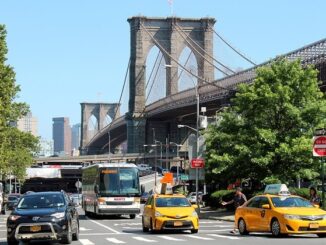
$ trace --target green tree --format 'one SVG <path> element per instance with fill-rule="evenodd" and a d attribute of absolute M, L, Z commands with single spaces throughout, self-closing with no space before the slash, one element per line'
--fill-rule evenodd
<path fill-rule="evenodd" d="M 37 151 L 38 147 L 38 139 L 29 133 L 21 132 L 17 128 L 12 126 L 12 122 L 16 122 L 20 118 L 24 116 L 29 110 L 27 103 L 20 103 L 16 101 L 17 96 L 21 88 L 16 83 L 14 70 L 10 65 L 6 64 L 7 59 L 6 56 L 8 51 L 6 43 L 6 31 L 4 25 L 0 25 L 0 172 L 3 176 L 11 171 L 11 172 L 21 178 L 24 177 L 26 167 L 31 165 L 33 162 L 33 153 Z"/>
<path fill-rule="evenodd" d="M 207 145 L 207 159 L 208 167 L 212 173 L 210 177 L 224 181 L 237 178 L 251 178 L 268 182 L 274 182 L 281 181 L 287 183 L 298 178 L 315 178 L 318 174 L 318 161 L 312 157 L 312 138 L 314 129 L 325 126 L 326 112 L 326 103 L 324 95 L 318 87 L 317 70 L 310 66 L 303 68 L 300 61 L 290 62 L 281 58 L 269 66 L 258 68 L 256 78 L 252 84 L 240 84 L 235 97 L 231 100 L 232 106 L 222 113 L 218 125 L 210 126 L 205 133 Z"/>

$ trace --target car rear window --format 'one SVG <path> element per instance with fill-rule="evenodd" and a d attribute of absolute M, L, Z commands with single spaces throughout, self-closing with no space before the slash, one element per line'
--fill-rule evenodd
<path fill-rule="evenodd" d="M 65 205 L 64 199 L 62 195 L 60 194 L 46 194 L 42 195 L 38 194 L 39 195 L 29 195 L 22 197 L 18 205 L 18 209 L 33 209 L 46 208 L 50 208 L 61 207 Z"/>

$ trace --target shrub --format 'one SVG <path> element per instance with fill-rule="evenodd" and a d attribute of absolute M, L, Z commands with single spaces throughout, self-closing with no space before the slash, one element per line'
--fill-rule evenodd
<path fill-rule="evenodd" d="M 211 194 L 208 205 L 212 207 L 224 207 L 220 204 L 224 201 L 230 201 L 234 197 L 235 191 L 233 190 L 218 190 Z M 229 205 L 225 208 L 230 208 L 228 207 L 233 205 Z"/>

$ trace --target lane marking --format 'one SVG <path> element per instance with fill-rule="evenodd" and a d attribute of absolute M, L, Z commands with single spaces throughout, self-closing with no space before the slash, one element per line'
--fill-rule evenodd
<path fill-rule="evenodd" d="M 102 236 L 106 235 L 104 236 L 109 235 L 117 235 L 117 233 L 81 233 L 78 235 L 83 236 Z M 123 233 L 119 233 L 119 235 L 124 235 Z"/>
<path fill-rule="evenodd" d="M 122 223 L 118 224 L 114 224 L 114 226 L 139 226 L 143 224 L 141 223 Z"/>
<path fill-rule="evenodd" d="M 117 244 L 123 244 L 126 242 L 117 239 L 115 238 L 106 238 L 107 241 Z"/>
<path fill-rule="evenodd" d="M 232 231 L 231 230 L 233 229 L 215 229 L 213 230 L 201 230 L 198 232 L 203 233 L 218 232 Z"/>
<path fill-rule="evenodd" d="M 239 237 L 229 236 L 223 235 L 213 234 L 209 234 L 207 235 L 220 238 L 224 238 L 234 240 L 239 240 L 240 238 Z"/>
<path fill-rule="evenodd" d="M 119 234 L 121 233 L 111 228 L 110 227 L 100 223 L 100 222 L 95 221 L 91 219 L 90 220 L 87 216 L 87 220 L 88 220 L 98 225 L 111 231 L 117 234 Z"/>
<path fill-rule="evenodd" d="M 93 229 L 89 229 L 84 227 L 79 227 L 80 231 L 89 231 Z"/>
<path fill-rule="evenodd" d="M 185 236 L 197 239 L 202 240 L 215 240 L 213 238 L 203 237 L 198 236 L 194 235 L 185 235 Z"/>
<path fill-rule="evenodd" d="M 200 225 L 200 228 L 212 228 L 216 227 L 220 228 L 233 227 L 235 226 L 233 225 Z"/>
<path fill-rule="evenodd" d="M 139 241 L 150 242 L 156 242 L 158 241 L 154 240 L 147 239 L 143 237 L 134 237 L 132 238 Z"/>
<path fill-rule="evenodd" d="M 79 239 L 79 242 L 83 243 L 81 244 L 84 245 L 94 245 L 94 243 L 87 239 Z"/>
<path fill-rule="evenodd" d="M 157 236 L 163 239 L 174 241 L 184 241 L 186 240 L 178 238 L 167 236 Z"/>
<path fill-rule="evenodd" d="M 211 224 L 222 223 L 222 221 L 199 221 L 200 224 Z"/>

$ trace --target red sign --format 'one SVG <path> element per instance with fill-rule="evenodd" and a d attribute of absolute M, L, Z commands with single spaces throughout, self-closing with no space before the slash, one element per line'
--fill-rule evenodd
<path fill-rule="evenodd" d="M 314 136 L 313 152 L 313 156 L 321 157 L 326 156 L 326 136 L 316 136 L 315 138 Z"/>
<path fill-rule="evenodd" d="M 205 164 L 205 163 L 204 159 L 196 158 L 194 159 L 192 159 L 191 162 L 191 168 L 204 168 Z"/>

